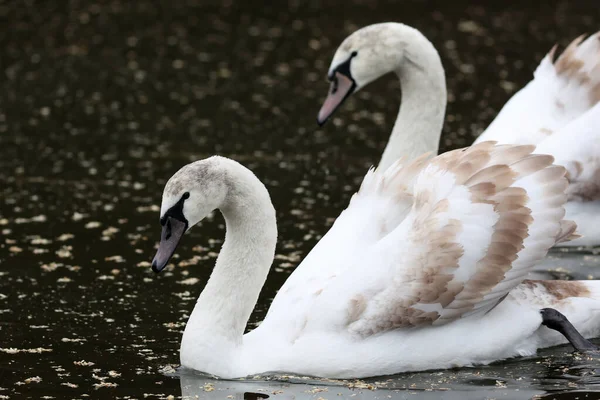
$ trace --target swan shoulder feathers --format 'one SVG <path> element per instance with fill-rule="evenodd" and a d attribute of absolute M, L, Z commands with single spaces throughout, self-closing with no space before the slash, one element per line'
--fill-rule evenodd
<path fill-rule="evenodd" d="M 353 336 L 364 337 L 399 328 L 441 325 L 465 316 L 484 313 L 495 307 L 510 291 L 522 281 L 534 263 L 544 257 L 548 249 L 558 241 L 567 239 L 574 234 L 575 224 L 563 220 L 566 182 L 564 168 L 552 165 L 552 156 L 531 154 L 535 146 L 511 146 L 484 142 L 468 148 L 454 151 L 429 159 L 425 156 L 407 163 L 399 161 L 385 171 L 370 170 L 359 190 L 331 229 L 290 277 L 278 293 L 261 328 L 286 330 L 292 339 L 314 331 L 343 331 Z"/>

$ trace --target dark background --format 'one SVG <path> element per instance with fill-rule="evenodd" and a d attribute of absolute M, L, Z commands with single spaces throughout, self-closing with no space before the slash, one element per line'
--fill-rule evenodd
<path fill-rule="evenodd" d="M 280 237 L 275 264 L 251 323 L 259 322 L 279 286 L 346 205 L 368 167 L 378 161 L 392 127 L 400 101 L 399 83 L 390 75 L 352 97 L 323 130 L 316 126 L 316 114 L 328 89 L 325 73 L 336 48 L 347 35 L 362 26 L 383 21 L 404 22 L 421 30 L 440 52 L 447 76 L 449 102 L 440 151 L 469 145 L 514 92 L 528 82 L 543 55 L 557 42 L 563 46 L 582 33 L 592 33 L 600 28 L 600 7 L 594 1 L 287 1 L 266 3 L 255 1 L 0 1 L 0 395 L 12 398 L 51 396 L 70 399 L 90 392 L 93 396 L 155 398 L 179 394 L 179 382 L 158 372 L 167 364 L 177 364 L 180 332 L 210 271 L 223 237 L 222 219 L 218 215 L 193 230 L 183 241 L 173 267 L 158 277 L 148 267 L 159 235 L 158 208 L 164 183 L 181 165 L 216 153 L 233 158 L 251 168 L 268 187 L 278 212 Z M 94 386 L 104 382 L 118 384 L 116 388 Z"/>

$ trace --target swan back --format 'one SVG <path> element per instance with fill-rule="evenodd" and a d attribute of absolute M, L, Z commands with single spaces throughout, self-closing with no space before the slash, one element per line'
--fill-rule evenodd
<path fill-rule="evenodd" d="M 575 39 L 555 61 L 556 46 L 546 55 L 534 73 L 534 79 L 518 92 L 509 100 L 489 127 L 476 139 L 476 143 L 488 140 L 495 140 L 501 143 L 524 144 L 539 144 L 582 115 L 600 101 L 600 33 L 596 33 L 584 41 L 582 37 Z"/>

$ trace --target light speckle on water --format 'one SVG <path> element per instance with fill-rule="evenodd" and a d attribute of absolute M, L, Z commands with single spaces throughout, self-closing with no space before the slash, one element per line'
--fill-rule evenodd
<path fill-rule="evenodd" d="M 334 50 L 349 33 L 366 24 L 390 20 L 405 22 L 423 31 L 440 51 L 448 78 L 448 106 L 441 151 L 469 145 L 511 95 L 528 81 L 542 56 L 558 41 L 562 46 L 581 34 L 599 29 L 600 9 L 586 0 L 474 4 L 469 1 L 420 0 L 286 1 L 268 6 L 254 1 L 61 1 L 0 1 L 0 69 L 3 75 L 0 109 L 0 398 L 181 398 L 341 398 L 440 398 L 440 390 L 452 398 L 526 398 L 564 391 L 600 390 L 596 375 L 597 360 L 570 354 L 567 346 L 543 351 L 539 357 L 509 361 L 486 367 L 343 382 L 266 375 L 250 381 L 224 381 L 176 370 L 181 332 L 223 243 L 224 225 L 218 212 L 189 233 L 164 273 L 158 276 L 149 269 L 159 235 L 159 205 L 165 181 L 184 164 L 216 153 L 231 157 L 250 167 L 267 186 L 278 211 L 279 239 L 274 264 L 248 327 L 258 326 L 277 290 L 299 262 L 329 228 L 359 184 L 367 168 L 378 161 L 395 118 L 400 99 L 399 82 L 392 76 L 352 96 L 328 126 L 318 129 L 314 118 L 327 91 L 326 72 Z M 541 272 L 552 278 L 597 278 L 600 255 L 556 252 Z"/>

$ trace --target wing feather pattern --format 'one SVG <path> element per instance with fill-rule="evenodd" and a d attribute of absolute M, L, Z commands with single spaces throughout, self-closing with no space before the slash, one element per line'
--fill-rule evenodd
<path fill-rule="evenodd" d="M 564 167 L 552 165 L 553 157 L 532 153 L 534 146 L 497 145 L 493 142 L 483 142 L 468 148 L 445 153 L 420 166 L 411 190 L 393 177 L 402 174 L 402 169 L 415 170 L 410 165 L 380 173 L 375 170 L 356 196 L 365 196 L 375 188 L 381 189 L 384 182 L 399 184 L 403 193 L 411 192 L 412 206 L 403 221 L 372 248 L 372 256 L 388 261 L 393 276 L 378 282 L 377 290 L 366 289 L 352 298 L 361 300 L 361 307 L 353 309 L 348 330 L 363 337 L 395 329 L 445 324 L 459 318 L 487 312 L 497 305 L 509 291 L 522 281 L 535 263 L 543 258 L 556 241 L 566 239 L 574 233 L 575 225 L 569 221 L 563 221 L 566 183 Z M 387 185 L 386 190 L 393 191 L 393 185 Z"/>

